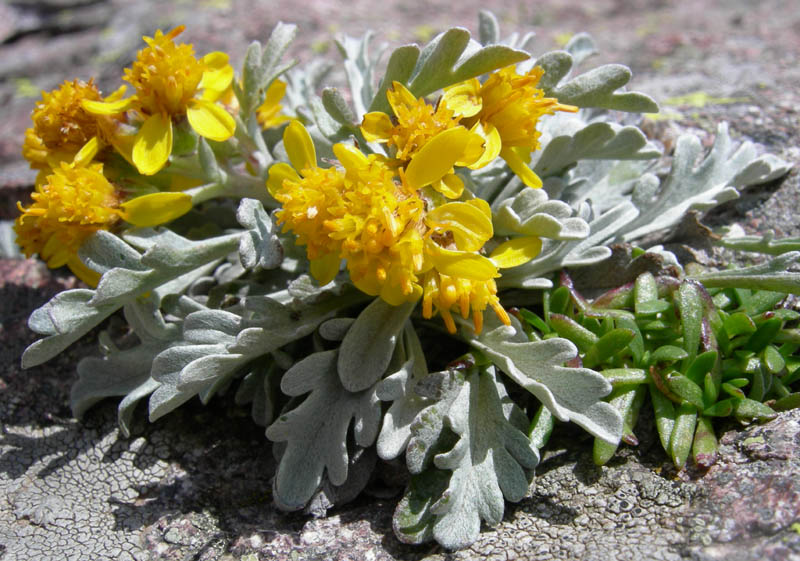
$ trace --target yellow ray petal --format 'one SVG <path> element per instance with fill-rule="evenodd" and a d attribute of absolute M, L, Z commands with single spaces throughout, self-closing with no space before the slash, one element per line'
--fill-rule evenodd
<path fill-rule="evenodd" d="M 467 144 L 460 158 L 456 161 L 454 165 L 459 166 L 474 166 L 476 162 L 481 161 L 485 152 L 486 140 L 479 134 L 470 130 L 470 136 Z"/>
<path fill-rule="evenodd" d="M 73 255 L 67 260 L 67 265 L 76 277 L 92 288 L 96 287 L 99 282 L 101 275 L 84 264 L 77 255 Z"/>
<path fill-rule="evenodd" d="M 491 253 L 490 258 L 493 263 L 499 268 L 505 268 L 514 267 L 526 263 L 535 257 L 540 253 L 542 246 L 542 242 L 540 238 L 533 236 L 525 236 L 511 239 L 501 244 Z"/>
<path fill-rule="evenodd" d="M 286 128 L 283 134 L 284 146 L 291 162 L 295 169 L 301 171 L 305 169 L 314 168 L 317 164 L 315 147 L 310 135 L 303 125 L 298 121 L 294 119 Z"/>
<path fill-rule="evenodd" d="M 211 140 L 221 142 L 226 140 L 232 136 L 235 131 L 235 122 L 233 118 L 222 106 L 207 100 L 202 100 L 196 99 L 192 101 L 187 109 L 187 118 L 192 128 L 200 135 Z"/>
<path fill-rule="evenodd" d="M 398 113 L 398 109 L 406 106 L 410 106 L 416 103 L 417 99 L 403 84 L 397 81 L 394 81 L 391 89 L 387 91 L 387 99 L 395 115 Z"/>
<path fill-rule="evenodd" d="M 84 166 L 91 162 L 97 154 L 100 148 L 100 139 L 96 136 L 87 141 L 84 145 L 73 158 L 73 163 L 77 166 Z"/>
<path fill-rule="evenodd" d="M 337 158 L 345 169 L 350 170 L 354 170 L 368 165 L 369 161 L 367 157 L 356 147 L 348 144 L 338 143 L 333 146 L 333 151 Z"/>
<path fill-rule="evenodd" d="M 523 182 L 526 185 L 533 188 L 542 188 L 542 181 L 538 176 L 517 153 L 513 148 L 501 148 L 500 155 L 505 161 L 509 167 Z"/>
<path fill-rule="evenodd" d="M 473 127 L 471 131 L 482 137 L 483 141 L 483 152 L 479 159 L 468 165 L 469 169 L 479 169 L 487 165 L 495 159 L 500 154 L 502 146 L 502 139 L 498 129 L 490 123 L 482 123 L 478 122 Z"/>
<path fill-rule="evenodd" d="M 192 207 L 192 197 L 186 193 L 180 192 L 159 192 L 141 196 L 123 203 L 120 207 L 123 219 L 129 223 L 141 227 L 151 227 L 169 222 L 187 213 Z"/>
<path fill-rule="evenodd" d="M 163 168 L 169 158 L 172 148 L 173 135 L 171 119 L 167 114 L 154 114 L 147 118 L 135 138 L 132 153 L 132 159 L 139 172 L 145 175 L 153 175 Z"/>
<path fill-rule="evenodd" d="M 206 54 L 202 59 L 208 68 L 203 74 L 200 84 L 201 88 L 221 92 L 225 90 L 230 84 L 234 76 L 234 70 L 228 63 L 228 55 L 222 52 L 217 51 Z"/>
<path fill-rule="evenodd" d="M 480 90 L 481 86 L 479 80 L 475 78 L 459 83 L 445 89 L 442 99 L 449 109 L 453 110 L 455 114 L 465 118 L 473 116 L 480 112 L 482 105 L 482 99 L 480 95 Z"/>
<path fill-rule="evenodd" d="M 438 230 L 452 232 L 457 246 L 461 251 L 478 251 L 493 234 L 493 228 L 491 220 L 491 216 L 487 216 L 478 206 L 464 202 L 452 202 L 440 206 L 430 211 L 425 218 L 427 224 Z"/>
<path fill-rule="evenodd" d="M 82 100 L 80 105 L 88 112 L 97 115 L 117 115 L 131 108 L 135 100 L 135 96 L 130 98 L 104 101 Z"/>
<path fill-rule="evenodd" d="M 294 169 L 288 164 L 281 162 L 275 164 L 269 168 L 269 174 L 267 182 L 267 188 L 270 194 L 275 198 L 282 187 L 285 180 L 299 181 L 300 177 Z"/>
<path fill-rule="evenodd" d="M 415 189 L 419 189 L 440 179 L 450 172 L 453 166 L 462 156 L 470 141 L 471 134 L 466 128 L 458 126 L 444 131 L 431 138 L 412 158 L 405 172 L 405 178 L 409 186 Z"/>
<path fill-rule="evenodd" d="M 341 261 L 338 255 L 334 253 L 329 253 L 320 258 L 311 260 L 310 263 L 310 271 L 312 275 L 318 282 L 320 286 L 324 286 L 330 282 L 335 278 L 339 271 Z"/>
<path fill-rule="evenodd" d="M 449 199 L 457 199 L 462 195 L 464 188 L 464 183 L 458 176 L 453 173 L 449 173 L 440 180 L 434 182 L 432 186 L 435 190 Z"/>
<path fill-rule="evenodd" d="M 369 142 L 384 141 L 389 138 L 393 125 L 390 116 L 382 112 L 371 112 L 365 114 L 360 128 L 365 138 Z"/>
<path fill-rule="evenodd" d="M 426 247 L 437 270 L 445 275 L 478 281 L 486 281 L 499 276 L 496 266 L 491 260 L 477 253 L 472 252 L 447 250 L 430 241 Z"/>

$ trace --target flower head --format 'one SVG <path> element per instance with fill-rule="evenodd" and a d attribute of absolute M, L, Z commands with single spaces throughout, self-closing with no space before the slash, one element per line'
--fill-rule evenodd
<path fill-rule="evenodd" d="M 191 209 L 191 197 L 183 193 L 152 193 L 124 202 L 124 194 L 104 176 L 102 163 L 92 161 L 100 145 L 96 137 L 80 149 L 71 163 L 63 162 L 42 180 L 38 182 L 32 195 L 33 203 L 27 207 L 17 204 L 22 214 L 16 219 L 14 227 L 17 243 L 28 257 L 37 254 L 52 268 L 68 265 L 76 275 L 90 285 L 97 284 L 98 275 L 84 265 L 77 255 L 80 245 L 97 230 L 108 230 L 122 219 L 139 226 L 153 226 L 176 218 Z"/>
<path fill-rule="evenodd" d="M 441 102 L 453 110 L 466 126 L 474 127 L 486 140 L 486 157 L 481 160 L 476 167 L 499 155 L 505 159 L 511 169 L 529 186 L 541 188 L 541 181 L 527 165 L 531 151 L 539 148 L 537 124 L 541 116 L 554 114 L 555 111 L 577 111 L 577 107 L 560 104 L 557 99 L 544 97 L 544 92 L 536 86 L 545 71 L 539 66 L 520 76 L 512 65 L 492 73 L 482 85 L 476 78 L 446 88 Z"/>
<path fill-rule="evenodd" d="M 360 129 L 367 140 L 386 144 L 391 150 L 393 156 L 392 165 L 407 168 L 415 158 L 431 159 L 420 155 L 425 152 L 429 154 L 445 150 L 457 150 L 454 158 L 446 157 L 450 167 L 471 165 L 481 157 L 484 151 L 482 138 L 476 134 L 472 134 L 459 124 L 460 117 L 444 105 L 433 106 L 427 103 L 424 98 L 416 98 L 405 86 L 395 81 L 392 88 L 387 91 L 387 98 L 394 114 L 390 116 L 381 112 L 370 112 L 365 115 Z M 436 181 L 431 183 L 435 189 L 450 199 L 458 198 L 463 191 L 463 182 L 450 169 L 445 173 L 441 173 Z M 456 137 L 464 141 L 453 142 Z"/>
<path fill-rule="evenodd" d="M 46 170 L 59 167 L 60 162 L 70 162 L 82 147 L 93 138 L 99 136 L 107 140 L 111 135 L 112 123 L 106 118 L 102 118 L 87 111 L 83 106 L 83 101 L 104 102 L 101 94 L 92 79 L 87 82 L 76 80 L 66 81 L 58 88 L 50 92 L 42 92 L 42 100 L 37 103 L 32 114 L 33 127 L 26 130 L 23 148 L 23 155 L 34 169 Z M 122 95 L 123 90 L 119 90 L 105 100 L 113 101 Z"/>
<path fill-rule="evenodd" d="M 284 137 L 292 162 L 299 173 L 284 163 L 272 167 L 270 174 L 270 191 L 283 206 L 277 215 L 285 230 L 294 230 L 300 244 L 306 245 L 314 276 L 322 283 L 327 283 L 337 274 L 341 260 L 345 258 L 353 283 L 368 294 L 380 295 L 393 304 L 419 297 L 416 273 L 422 266 L 422 236 L 418 230 L 424 204 L 415 191 L 395 181 L 394 171 L 379 155 L 366 156 L 351 146 L 337 144 L 333 149 L 343 167 L 321 168 L 317 166 L 313 143 L 302 125 L 295 121 L 288 126 Z"/>
<path fill-rule="evenodd" d="M 449 331 L 456 331 L 451 309 L 456 306 L 466 318 L 471 311 L 476 332 L 481 330 L 484 309 L 490 305 L 505 323 L 509 321 L 499 302 L 494 278 L 500 276 L 499 269 L 524 263 L 538 253 L 541 243 L 538 238 L 519 238 L 499 245 L 489 257 L 482 254 L 484 246 L 493 236 L 490 207 L 484 200 L 455 201 L 437 205 L 422 195 L 422 188 L 440 179 L 449 169 L 467 141 L 469 132 L 462 128 L 443 131 L 427 143 L 427 148 L 414 156 L 405 170 L 388 165 L 384 156 L 365 155 L 353 146 L 338 144 L 333 147 L 341 167 L 321 168 L 317 166 L 313 142 L 301 124 L 295 121 L 284 132 L 284 143 L 293 165 L 277 164 L 270 169 L 268 190 L 283 205 L 277 214 L 279 222 L 296 234 L 301 245 L 306 245 L 312 273 L 321 283 L 327 283 L 338 273 L 341 260 L 345 260 L 352 282 L 365 293 L 378 296 L 393 305 L 422 298 L 425 318 L 440 312 Z M 439 143 L 453 144 L 449 149 Z"/>
<path fill-rule="evenodd" d="M 155 174 L 165 165 L 172 150 L 173 134 L 173 120 L 186 117 L 191 127 L 203 137 L 217 141 L 224 141 L 231 137 L 235 129 L 235 120 L 217 101 L 225 93 L 233 78 L 233 70 L 228 63 L 228 56 L 220 52 L 212 52 L 199 59 L 195 58 L 192 44 L 175 44 L 173 39 L 184 30 L 184 26 L 180 26 L 165 34 L 158 29 L 154 37 L 144 37 L 147 47 L 139 51 L 131 68 L 126 68 L 124 77 L 137 91 L 133 97 L 113 103 L 86 102 L 82 105 L 91 112 L 98 114 L 112 114 L 133 110 L 140 114 L 143 121 L 133 143 L 131 157 L 139 172 L 145 175 Z"/>

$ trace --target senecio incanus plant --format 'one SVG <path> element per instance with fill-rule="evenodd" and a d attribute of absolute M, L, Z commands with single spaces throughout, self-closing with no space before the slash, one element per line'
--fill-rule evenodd
<path fill-rule="evenodd" d="M 120 309 L 129 329 L 122 338 L 100 331 L 101 356 L 81 359 L 71 401 L 76 417 L 103 398 L 120 395 L 119 425 L 127 436 L 135 405 L 145 398 L 153 421 L 197 396 L 203 403 L 228 390 L 262 424 L 279 460 L 272 496 L 282 509 L 345 502 L 365 488 L 378 462 L 403 458 L 411 476 L 393 520 L 398 539 L 413 543 L 434 539 L 448 548 L 462 548 L 477 539 L 481 521 L 495 526 L 503 517 L 504 502 L 523 499 L 554 421 L 572 421 L 596 438 L 595 461 L 605 463 L 622 441 L 634 445 L 636 416 L 649 399 L 663 446 L 677 467 L 684 467 L 690 452 L 699 466 L 711 465 L 716 449 L 715 423 L 730 416 L 746 422 L 768 420 L 779 410 L 798 406 L 800 336 L 789 295 L 800 291 L 800 275 L 789 270 L 800 258 L 797 241 L 734 237 L 714 238 L 720 245 L 773 255 L 772 260 L 754 267 L 717 271 L 681 265 L 664 249 L 650 248 L 647 258 L 665 265 L 592 300 L 576 290 L 564 268 L 584 267 L 584 278 L 611 256 L 610 243 L 631 243 L 674 226 L 689 210 L 704 210 L 737 196 L 740 189 L 785 175 L 790 166 L 745 144 L 734 149 L 723 124 L 708 155 L 694 136 L 680 137 L 666 172 L 660 150 L 636 127 L 615 122 L 624 114 L 658 111 L 647 95 L 620 90 L 631 78 L 628 68 L 610 64 L 576 75 L 573 70 L 595 51 L 590 37 L 578 34 L 561 50 L 531 56 L 529 36 L 501 39 L 494 16 L 483 12 L 477 42 L 462 28 L 449 29 L 424 46 L 397 47 L 386 59 L 369 51 L 369 37 L 339 39 L 349 93 L 319 86 L 329 68 L 316 61 L 303 70 L 281 61 L 296 28 L 279 23 L 264 47 L 254 42 L 237 74 L 223 52 L 197 56 L 192 45 L 177 42 L 182 28 L 154 33 L 121 78 L 129 84 L 104 98 L 93 81 L 68 81 L 37 103 L 23 153 L 39 174 L 33 196 L 14 226 L 25 255 L 38 254 L 51 268 L 66 265 L 90 287 L 64 291 L 30 316 L 29 327 L 42 336 L 21 357 L 26 368 L 48 361 Z"/>

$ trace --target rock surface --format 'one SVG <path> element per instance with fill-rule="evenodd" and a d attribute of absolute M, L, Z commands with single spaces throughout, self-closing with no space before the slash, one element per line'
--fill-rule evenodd
<path fill-rule="evenodd" d="M 141 420 L 128 441 L 116 429 L 114 403 L 104 402 L 79 422 L 71 419 L 68 403 L 76 360 L 95 351 L 88 338 L 45 366 L 22 372 L 18 358 L 33 337 L 24 324 L 28 314 L 60 290 L 76 284 L 70 276 L 25 259 L 0 259 L 0 557 L 3 561 L 85 559 L 100 560 L 432 559 L 646 559 L 747 560 L 800 558 L 800 412 L 785 413 L 770 424 L 725 432 L 719 462 L 705 474 L 675 474 L 644 422 L 637 450 L 627 449 L 606 468 L 594 468 L 585 436 L 566 427 L 556 435 L 541 465 L 530 497 L 508 508 L 505 520 L 467 550 L 450 554 L 433 545 L 413 547 L 400 544 L 391 533 L 391 515 L 397 498 L 363 497 L 321 519 L 278 513 L 271 504 L 272 453 L 260 429 L 225 397 L 206 408 L 193 404 L 151 425 Z M 589 30 L 602 50 L 590 63 L 623 62 L 634 69 L 633 87 L 662 101 L 699 91 L 704 93 L 663 108 L 674 120 L 645 122 L 645 130 L 669 147 L 679 132 L 690 129 L 710 144 L 716 121 L 729 120 L 734 138 L 753 140 L 789 162 L 800 162 L 800 66 L 800 15 L 791 1 L 769 0 L 756 7 L 741 1 L 694 3 L 686 1 L 606 0 L 567 8 L 552 0 L 532 4 L 510 0 L 492 3 L 506 31 L 535 29 L 540 50 L 548 49 L 565 34 Z M 428 2 L 423 9 L 392 0 L 375 3 L 318 1 L 302 8 L 290 1 L 207 0 L 201 3 L 106 0 L 18 0 L 0 6 L 0 220 L 10 220 L 34 177 L 19 155 L 22 136 L 39 89 L 52 89 L 65 79 L 97 77 L 105 91 L 111 91 L 140 43 L 140 35 L 182 23 L 200 53 L 223 48 L 238 62 L 250 39 L 264 39 L 278 19 L 299 24 L 300 34 L 292 52 L 303 61 L 330 47 L 334 30 L 358 35 L 370 27 L 394 44 L 423 38 L 449 25 L 463 25 L 475 32 L 480 1 Z M 748 233 L 774 228 L 779 235 L 800 235 L 798 174 L 794 172 L 782 182 L 758 188 L 718 210 L 705 221 L 720 224 L 739 223 Z"/>

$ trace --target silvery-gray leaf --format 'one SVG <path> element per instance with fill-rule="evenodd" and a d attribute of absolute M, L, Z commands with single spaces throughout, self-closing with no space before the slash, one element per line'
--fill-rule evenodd
<path fill-rule="evenodd" d="M 278 379 L 279 370 L 272 364 L 262 362 L 253 367 L 252 371 L 244 376 L 235 395 L 235 402 L 239 405 L 251 404 L 251 417 L 257 425 L 265 427 L 274 420 L 275 412 L 275 399 L 273 385 L 273 380 Z"/>
<path fill-rule="evenodd" d="M 713 243 L 731 249 L 742 251 L 748 251 L 772 255 L 780 255 L 787 252 L 800 250 L 800 238 L 789 238 L 775 239 L 775 234 L 773 230 L 769 230 L 760 236 L 748 236 L 744 235 L 744 231 L 739 227 L 740 232 L 733 236 L 733 228 L 722 238 L 718 240 L 713 240 Z"/>
<path fill-rule="evenodd" d="M 90 304 L 95 295 L 95 291 L 84 289 L 74 289 L 62 292 L 56 295 L 43 306 L 33 311 L 28 322 L 29 328 L 36 333 L 45 336 L 27 347 L 22 356 L 22 367 L 28 368 L 41 364 L 55 356 L 99 324 L 120 307 L 115 304 L 110 304 L 94 306 Z"/>
<path fill-rule="evenodd" d="M 109 305 L 121 305 L 127 300 L 138 295 L 143 294 L 180 277 L 187 281 L 192 280 L 190 274 L 199 268 L 206 267 L 223 258 L 229 253 L 237 248 L 241 234 L 232 234 L 199 241 L 191 241 L 167 230 L 156 231 L 147 229 L 136 232 L 129 232 L 123 236 L 125 240 L 144 251 L 134 269 L 124 266 L 115 266 L 103 274 L 90 304 L 94 306 Z"/>
<path fill-rule="evenodd" d="M 348 391 L 341 385 L 337 371 L 337 351 L 333 350 L 312 354 L 296 364 L 284 376 L 281 382 L 281 390 L 290 397 L 311 393 L 299 406 L 282 415 L 266 430 L 269 440 L 287 443 L 276 474 L 274 492 L 276 502 L 282 509 L 295 510 L 303 508 L 319 486 L 324 470 L 333 485 L 342 485 L 348 478 L 347 435 L 352 422 L 354 442 L 359 446 L 368 447 L 373 443 L 378 433 L 381 410 L 374 388 L 354 393 Z"/>
<path fill-rule="evenodd" d="M 611 255 L 611 250 L 604 245 L 613 238 L 618 230 L 626 223 L 638 215 L 638 211 L 630 202 L 625 202 L 599 216 L 593 218 L 591 206 L 585 202 L 579 206 L 578 215 L 589 223 L 590 236 L 578 241 L 553 241 L 545 240 L 542 251 L 536 258 L 520 266 L 503 270 L 502 276 L 497 281 L 498 287 L 511 288 L 542 288 L 541 278 L 551 272 L 566 266 L 584 266 L 604 260 Z"/>
<path fill-rule="evenodd" d="M 471 39 L 468 30 L 461 28 L 451 28 L 436 37 L 427 45 L 421 51 L 408 86 L 414 95 L 424 96 L 448 86 L 530 58 L 530 54 L 502 45 L 491 45 L 484 47 Z"/>
<path fill-rule="evenodd" d="M 565 49 L 572 56 L 575 66 L 579 65 L 588 58 L 598 53 L 596 45 L 592 37 L 587 33 L 581 32 L 574 35 L 566 44 Z"/>
<path fill-rule="evenodd" d="M 631 201 L 633 192 L 642 193 L 644 188 L 652 188 L 653 192 L 657 189 L 659 181 L 657 177 L 647 171 L 653 167 L 654 162 L 627 160 L 581 160 L 566 173 L 556 191 L 550 191 L 556 185 L 548 178 L 545 182 L 545 188 L 552 198 L 557 198 L 576 208 L 586 201 L 591 201 L 595 214 L 601 214 L 622 203 Z"/>
<path fill-rule="evenodd" d="M 379 383 L 377 389 L 377 397 L 383 401 L 392 401 L 391 405 L 384 415 L 381 429 L 377 442 L 377 452 L 379 457 L 385 460 L 390 460 L 396 458 L 404 452 L 411 436 L 411 424 L 419 412 L 430 404 L 430 400 L 420 397 L 412 391 L 417 381 L 413 376 L 414 359 L 409 359 L 400 370 L 391 374 Z"/>
<path fill-rule="evenodd" d="M 369 105 L 369 111 L 378 111 L 389 112 L 390 108 L 385 92 L 392 87 L 393 82 L 407 83 L 414 69 L 420 53 L 419 47 L 415 45 L 405 45 L 394 50 L 391 54 L 376 94 Z"/>
<path fill-rule="evenodd" d="M 376 383 L 385 373 L 406 321 L 417 302 L 407 302 L 397 306 L 392 306 L 380 298 L 375 298 L 360 314 L 343 339 L 338 358 L 338 371 L 343 386 L 350 391 L 359 391 L 364 390 Z"/>
<path fill-rule="evenodd" d="M 564 367 L 563 364 L 577 356 L 577 347 L 567 339 L 555 338 L 535 342 L 528 341 L 517 321 L 513 317 L 511 326 L 487 327 L 483 333 L 477 337 L 463 330 L 470 344 L 485 354 L 496 365 L 521 386 L 531 392 L 560 420 L 574 422 L 598 438 L 616 444 L 621 436 L 622 420 L 615 408 L 600 400 L 611 391 L 611 386 L 602 375 L 590 369 Z"/>
<path fill-rule="evenodd" d="M 351 292 L 351 297 L 334 297 L 322 300 L 312 304 L 292 306 L 284 305 L 266 296 L 249 297 L 245 300 L 246 314 L 242 321 L 242 328 L 237 335 L 235 343 L 228 343 L 228 352 L 253 356 L 259 356 L 273 351 L 291 342 L 313 333 L 322 322 L 336 315 L 339 310 L 361 300 L 363 296 Z"/>
<path fill-rule="evenodd" d="M 217 160 L 216 156 L 205 138 L 200 135 L 197 149 L 199 162 L 206 179 L 210 183 L 214 183 L 221 184 L 225 182 L 227 178 L 227 174 L 221 169 Z"/>
<path fill-rule="evenodd" d="M 396 507 L 393 517 L 393 532 L 401 542 L 411 544 L 420 544 L 433 539 L 433 525 L 435 521 L 435 516 L 431 511 L 431 507 L 442 495 L 446 491 L 451 476 L 449 472 L 436 469 L 429 469 L 421 473 L 412 475 L 406 492 Z"/>
<path fill-rule="evenodd" d="M 356 115 L 349 106 L 341 93 L 336 88 L 328 87 L 323 90 L 322 95 L 322 104 L 329 115 L 340 124 L 351 127 L 356 123 Z"/>
<path fill-rule="evenodd" d="M 265 210 L 261 202 L 254 199 L 245 198 L 240 202 L 237 212 L 237 220 L 247 231 L 242 235 L 239 245 L 239 254 L 242 265 L 249 270 L 258 267 L 264 269 L 272 269 L 280 266 L 283 256 L 283 249 L 277 235 L 273 232 L 275 228 L 272 220 Z"/>
<path fill-rule="evenodd" d="M 443 391 L 438 399 L 418 413 L 411 425 L 411 435 L 406 452 L 406 461 L 409 471 L 413 474 L 420 474 L 431 466 L 434 456 L 443 451 L 450 449 L 452 442 L 448 437 L 451 433 L 445 425 L 445 417 L 453 401 L 459 395 L 464 384 L 464 372 L 457 370 L 448 370 L 446 373 L 448 380 L 442 385 Z"/>
<path fill-rule="evenodd" d="M 686 277 L 700 282 L 707 287 L 745 287 L 755 290 L 765 290 L 795 294 L 800 294 L 800 272 L 790 271 L 790 267 L 800 262 L 800 251 L 791 251 L 775 257 L 765 263 L 748 267 L 718 271 L 709 271 Z"/>
<path fill-rule="evenodd" d="M 710 152 L 701 162 L 697 163 L 703 150 L 699 139 L 693 135 L 683 135 L 677 140 L 671 171 L 656 192 L 652 193 L 652 184 L 643 185 L 645 192 L 639 193 L 635 188 L 632 197 L 640 212 L 638 217 L 621 228 L 618 235 L 621 240 L 630 241 L 655 231 L 673 226 L 689 209 L 706 210 L 739 196 L 737 189 L 746 186 L 750 182 L 762 182 L 771 180 L 786 173 L 791 167 L 776 158 L 757 158 L 754 146 L 747 141 L 734 150 L 726 122 L 718 126 L 717 136 Z"/>
<path fill-rule="evenodd" d="M 125 396 L 118 406 L 118 420 L 122 434 L 126 437 L 130 436 L 130 424 L 135 407 L 138 402 L 152 393 L 160 384 L 150 377 L 150 366 L 154 357 L 170 343 L 161 341 L 155 341 L 120 351 L 116 351 L 104 357 L 88 357 L 81 360 L 77 367 L 79 378 L 72 388 L 70 399 L 73 415 L 79 418 L 92 406 L 106 397 Z"/>
<path fill-rule="evenodd" d="M 638 128 L 631 126 L 621 126 L 615 123 L 601 122 L 594 122 L 571 134 L 562 134 L 549 140 L 543 150 L 534 154 L 533 169 L 542 178 L 562 174 L 571 166 L 581 160 L 605 159 L 610 160 L 641 159 L 646 160 L 660 157 L 661 151 L 649 141 Z"/>
<path fill-rule="evenodd" d="M 544 91 L 547 96 L 556 97 L 561 103 L 585 107 L 603 108 L 629 112 L 646 113 L 658 112 L 658 107 L 654 100 L 647 95 L 637 92 L 616 92 L 629 82 L 632 75 L 630 69 L 622 65 L 616 64 L 608 64 L 588 71 L 550 89 Z"/>
<path fill-rule="evenodd" d="M 374 59 L 369 56 L 369 44 L 373 34 L 369 30 L 362 38 L 358 39 L 344 35 L 338 37 L 336 43 L 344 59 L 344 68 L 352 96 L 356 120 L 360 122 L 366 112 L 366 108 L 374 96 L 373 87 L 374 81 L 373 76 L 376 63 L 380 56 L 380 52 Z"/>
<path fill-rule="evenodd" d="M 542 67 L 544 73 L 537 86 L 544 91 L 546 95 L 557 86 L 558 82 L 568 75 L 573 65 L 573 58 L 571 54 L 566 51 L 560 50 L 545 53 L 535 60 L 534 65 Z"/>
<path fill-rule="evenodd" d="M 513 198 L 504 200 L 495 211 L 493 221 L 496 235 L 505 236 L 522 235 L 561 240 L 576 240 L 585 238 L 590 232 L 589 226 L 581 217 L 572 217 L 573 209 L 568 205 L 558 200 L 549 200 L 546 192 L 540 189 L 524 189 Z"/>
<path fill-rule="evenodd" d="M 355 318 L 333 318 L 322 323 L 319 328 L 320 335 L 325 339 L 331 341 L 339 341 L 343 340 L 347 332 L 355 321 Z"/>
<path fill-rule="evenodd" d="M 481 10 L 479 13 L 479 24 L 478 28 L 479 32 L 479 42 L 484 46 L 497 43 L 500 41 L 500 36 L 499 25 L 497 19 L 493 13 L 487 10 Z"/>
<path fill-rule="evenodd" d="M 325 517 L 331 507 L 345 504 L 357 498 L 369 482 L 373 473 L 377 460 L 374 448 L 348 447 L 356 449 L 349 450 L 348 471 L 347 479 L 340 485 L 333 485 L 325 475 L 319 488 L 303 511 L 315 517 Z"/>
<path fill-rule="evenodd" d="M 493 367 L 480 371 L 476 367 L 467 375 L 466 382 L 446 413 L 446 423 L 459 438 L 452 450 L 434 457 L 436 468 L 453 471 L 447 489 L 430 509 L 435 516 L 433 535 L 437 542 L 449 549 L 458 549 L 468 546 L 478 538 L 481 520 L 492 526 L 499 524 L 504 513 L 504 498 L 516 503 L 526 495 L 528 488 L 527 470 L 533 469 L 539 461 L 539 454 L 525 434 L 509 422 L 504 412 L 500 394 L 505 394 L 495 377 Z"/>
<path fill-rule="evenodd" d="M 119 267 L 142 272 L 148 268 L 141 264 L 141 255 L 138 251 L 114 234 L 100 229 L 87 239 L 82 245 L 79 251 L 79 256 L 89 268 L 103 274 L 113 268 Z"/>
<path fill-rule="evenodd" d="M 391 74 L 391 79 L 406 83 L 410 91 L 416 96 L 425 96 L 449 85 L 528 59 L 529 55 L 525 52 L 503 45 L 494 44 L 482 47 L 478 42 L 471 40 L 468 30 L 461 28 L 451 28 L 436 37 L 421 50 L 414 46 L 401 47 L 397 55 L 391 55 L 387 74 Z M 386 96 L 386 90 L 392 86 L 391 81 L 384 78 L 370 103 L 364 103 L 373 111 L 382 111 L 387 113 L 391 111 Z M 356 114 L 361 118 L 364 113 L 359 113 L 357 108 Z M 409 66 L 414 69 L 409 73 Z"/>
<path fill-rule="evenodd" d="M 144 342 L 155 340 L 163 341 L 178 339 L 181 333 L 181 323 L 173 322 L 167 323 L 154 298 L 138 298 L 126 304 L 123 309 L 124 316 L 132 331 Z"/>

